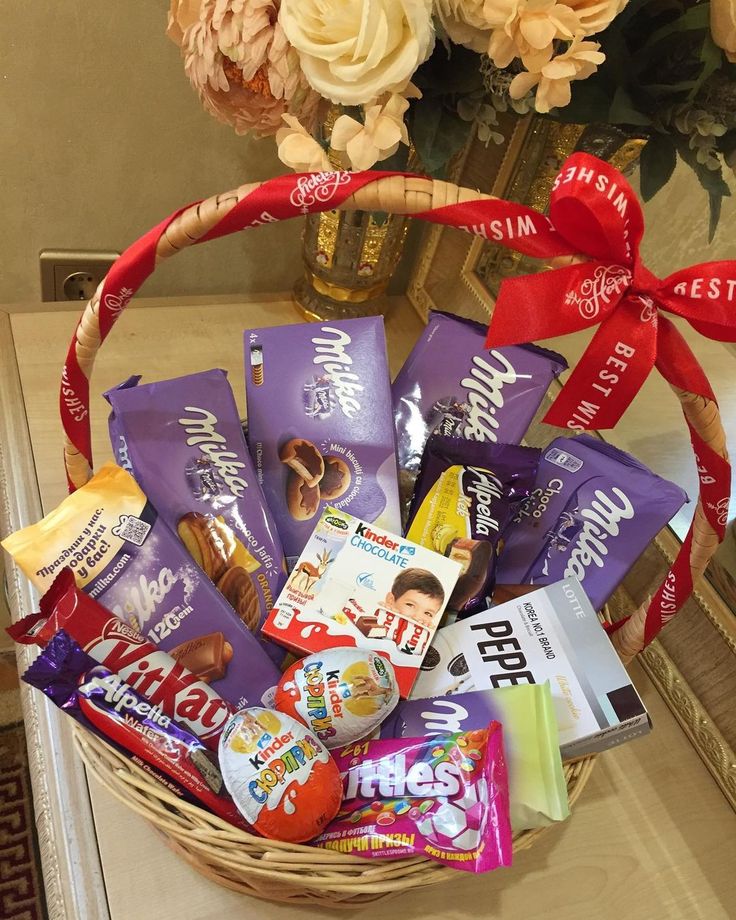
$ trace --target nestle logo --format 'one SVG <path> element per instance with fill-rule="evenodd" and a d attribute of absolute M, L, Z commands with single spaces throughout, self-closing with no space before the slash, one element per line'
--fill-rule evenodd
<path fill-rule="evenodd" d="M 347 530 L 348 526 L 346 522 L 342 519 L 334 516 L 329 516 L 325 518 L 325 523 L 329 524 L 334 527 L 341 530 Z"/>
<path fill-rule="evenodd" d="M 102 639 L 112 639 L 123 638 L 135 644 L 145 644 L 146 640 L 139 633 L 123 622 L 117 619 L 110 619 L 105 625 L 102 632 Z"/>

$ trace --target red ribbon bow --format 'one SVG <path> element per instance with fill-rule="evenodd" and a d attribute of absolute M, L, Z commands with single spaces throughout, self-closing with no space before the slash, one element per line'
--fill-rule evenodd
<path fill-rule="evenodd" d="M 644 228 L 641 206 L 628 183 L 614 167 L 587 154 L 577 153 L 568 158 L 557 177 L 550 197 L 549 222 L 554 238 L 547 241 L 543 255 L 554 256 L 565 254 L 587 256 L 587 261 L 539 274 L 509 279 L 503 282 L 489 328 L 487 345 L 501 346 L 548 338 L 600 326 L 545 419 L 549 424 L 577 431 L 614 427 L 655 365 L 671 384 L 714 398 L 698 364 L 688 358 L 676 329 L 661 310 L 683 317 L 700 333 L 721 341 L 736 341 L 736 263 L 724 261 L 699 264 L 659 279 L 643 265 L 638 251 Z M 518 239 L 509 244 L 522 249 Z"/>

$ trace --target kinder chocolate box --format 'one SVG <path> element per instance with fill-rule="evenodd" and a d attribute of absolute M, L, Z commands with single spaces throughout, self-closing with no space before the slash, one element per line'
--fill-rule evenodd
<path fill-rule="evenodd" d="M 391 395 L 382 318 L 376 316 L 321 324 L 305 324 L 245 330 L 245 359 L 249 445 L 267 501 L 274 516 L 290 567 L 297 560 L 326 504 L 398 533 L 400 529 L 395 439 L 391 410 Z"/>
<path fill-rule="evenodd" d="M 369 648 L 384 654 L 393 665 L 400 694 L 408 695 L 461 570 L 459 563 L 334 508 L 326 507 L 263 628 L 265 635 L 296 651 L 315 652 L 342 646 Z"/>
<path fill-rule="evenodd" d="M 217 369 L 139 386 L 136 376 L 105 394 L 113 410 L 109 422 L 112 445 L 118 463 L 130 471 L 157 510 L 250 630 L 257 633 L 286 579 L 282 546 L 273 524 L 247 448 L 233 394 L 224 371 Z"/>
<path fill-rule="evenodd" d="M 560 751 L 565 759 L 601 751 L 648 732 L 651 726 L 645 708 L 579 583 L 573 577 L 507 602 L 438 630 L 411 695 L 416 699 L 549 681 L 559 732 Z M 463 704 L 469 695 L 458 701 Z"/>
<path fill-rule="evenodd" d="M 235 707 L 269 701 L 281 674 L 258 642 L 156 512 L 133 478 L 124 470 L 111 463 L 103 466 L 89 482 L 72 494 L 42 520 L 8 537 L 2 544 L 40 591 L 46 591 L 62 568 L 69 567 L 81 589 L 184 666 L 206 681 L 220 696 Z M 145 694 L 145 680 L 136 689 Z"/>
<path fill-rule="evenodd" d="M 582 435 L 572 438 L 557 438 L 543 451 L 532 493 L 520 508 L 504 534 L 505 546 L 498 559 L 496 577 L 499 584 L 549 584 L 563 578 L 574 577 L 580 582 L 595 609 L 600 609 L 650 542 L 689 498 L 680 487 L 656 475 L 631 455 L 588 435 Z"/>
<path fill-rule="evenodd" d="M 489 350 L 485 347 L 486 327 L 470 320 L 439 312 L 432 312 L 427 326 L 392 385 L 393 410 L 397 435 L 398 458 L 402 479 L 402 495 L 410 498 L 413 479 L 418 471 L 427 437 L 434 432 L 479 441 L 518 444 L 526 432 L 551 382 L 568 364 L 562 356 L 534 345 L 512 346 Z"/>

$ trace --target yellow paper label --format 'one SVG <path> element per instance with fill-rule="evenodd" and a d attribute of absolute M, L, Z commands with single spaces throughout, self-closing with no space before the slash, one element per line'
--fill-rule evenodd
<path fill-rule="evenodd" d="M 9 536 L 2 545 L 40 591 L 46 591 L 63 566 L 70 566 L 74 572 L 77 584 L 82 587 L 97 577 L 123 548 L 125 542 L 135 541 L 135 530 L 147 529 L 149 525 L 139 519 L 147 499 L 131 475 L 110 462 L 104 466 L 89 482 L 65 499 L 59 506 L 40 521 Z"/>
<path fill-rule="evenodd" d="M 462 483 L 463 465 L 454 465 L 443 471 L 422 502 L 413 520 L 406 538 L 444 555 L 453 539 L 471 537 L 471 530 L 469 511 L 472 503 L 471 498 L 464 493 Z"/>

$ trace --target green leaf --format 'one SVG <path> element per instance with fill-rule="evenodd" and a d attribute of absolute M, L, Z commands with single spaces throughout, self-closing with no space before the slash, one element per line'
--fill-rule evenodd
<path fill-rule="evenodd" d="M 418 104 L 415 108 L 409 131 L 424 171 L 434 177 L 443 177 L 452 158 L 465 144 L 473 128 L 473 124 L 463 121 L 456 112 L 440 105 L 430 103 L 424 105 Z"/>
<path fill-rule="evenodd" d="M 619 86 L 616 91 L 613 98 L 608 115 L 608 120 L 614 124 L 641 125 L 647 126 L 651 124 L 651 119 L 645 114 L 639 111 L 631 97 L 627 91 L 623 86 Z"/>
<path fill-rule="evenodd" d="M 584 81 L 572 83 L 572 99 L 568 105 L 555 111 L 554 120 L 570 124 L 585 124 L 606 122 L 611 96 L 593 74 L 593 76 Z"/>
<path fill-rule="evenodd" d="M 721 66 L 724 56 L 722 51 L 715 43 L 712 38 L 710 31 L 705 34 L 700 53 L 700 59 L 703 63 L 703 67 L 696 85 L 691 92 L 689 98 L 693 99 L 701 85 Z"/>
<path fill-rule="evenodd" d="M 709 192 L 708 196 L 709 200 L 709 227 L 708 242 L 712 244 L 719 221 L 721 212 L 721 207 L 723 196 L 715 193 Z"/>
<path fill-rule="evenodd" d="M 657 30 L 648 37 L 641 50 L 645 54 L 651 52 L 657 44 L 674 33 L 689 31 L 710 30 L 710 24 L 709 18 L 710 12 L 710 3 L 700 3 L 691 7 L 667 25 Z"/>
<path fill-rule="evenodd" d="M 643 148 L 640 157 L 640 184 L 642 196 L 645 201 L 649 201 L 670 179 L 675 168 L 677 159 L 676 147 L 671 137 L 663 134 L 654 134 Z"/>

